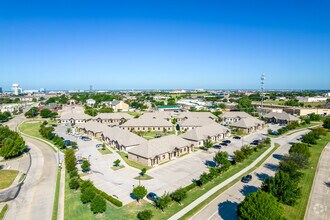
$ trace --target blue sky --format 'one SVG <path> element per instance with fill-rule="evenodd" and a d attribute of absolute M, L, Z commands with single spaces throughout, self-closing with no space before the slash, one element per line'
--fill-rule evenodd
<path fill-rule="evenodd" d="M 96 89 L 168 89 L 182 88 L 243 89 L 258 88 L 261 73 L 266 73 L 266 89 L 330 89 L 330 2 L 325 0 L 305 1 L 264 1 L 221 1 L 174 1 L 170 0 L 162 1 L 29 1 L 0 0 L 0 87 L 9 90 L 12 83 L 20 83 L 24 89 L 88 89 L 90 84 Z"/>

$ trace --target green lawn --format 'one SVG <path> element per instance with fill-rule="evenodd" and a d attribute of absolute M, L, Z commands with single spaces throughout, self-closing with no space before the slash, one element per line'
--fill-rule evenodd
<path fill-rule="evenodd" d="M 327 144 L 330 140 L 330 136 L 329 131 L 327 135 L 328 136 L 321 136 L 321 139 L 317 141 L 317 144 L 312 146 L 310 149 L 311 153 L 310 162 L 310 168 L 305 170 L 303 170 L 303 175 L 304 174 L 299 183 L 300 188 L 301 186 L 302 195 L 295 206 L 294 207 L 288 206 L 284 206 L 285 212 L 285 217 L 288 219 L 304 219 L 304 217 L 311 190 L 316 170 L 319 158 L 323 149 Z"/>
<path fill-rule="evenodd" d="M 135 162 L 128 159 L 127 153 L 119 151 L 117 151 L 117 152 L 129 166 L 134 167 L 140 170 L 144 169 L 142 168 L 150 169 L 150 167 L 146 166 L 140 164 Z"/>
<path fill-rule="evenodd" d="M 104 149 L 104 150 L 101 148 L 98 149 L 98 150 L 100 153 L 104 155 L 105 154 L 112 154 L 112 152 L 107 148 Z"/>
<path fill-rule="evenodd" d="M 19 128 L 21 132 L 26 134 L 32 136 L 39 138 L 44 139 L 40 134 L 39 132 L 40 126 L 43 123 L 39 121 L 26 121 L 22 123 Z"/>
<path fill-rule="evenodd" d="M 54 201 L 52 216 L 52 220 L 57 220 L 58 216 L 58 207 L 59 197 L 60 185 L 61 173 L 61 169 L 58 169 L 56 184 L 55 194 Z M 64 170 L 63 172 L 65 172 Z"/>
<path fill-rule="evenodd" d="M 0 220 L 2 220 L 3 219 L 5 214 L 8 209 L 8 204 L 5 204 L 0 213 Z"/>
<path fill-rule="evenodd" d="M 121 166 L 112 166 L 111 169 L 115 171 L 121 169 L 125 167 L 124 165 L 119 165 Z"/>
<path fill-rule="evenodd" d="M 140 176 L 140 175 L 134 178 L 134 179 L 139 180 L 139 179 L 142 180 L 149 180 L 154 178 L 146 174 L 142 175 L 144 176 Z"/>
<path fill-rule="evenodd" d="M 0 189 L 4 189 L 10 186 L 13 182 L 17 176 L 19 172 L 20 171 L 14 170 L 0 170 L 0 177 L 1 175 L 0 182 Z"/>
<path fill-rule="evenodd" d="M 125 113 L 129 114 L 134 117 L 136 116 L 140 116 L 142 114 L 138 112 L 126 111 L 128 112 L 122 112 L 120 113 Z"/>

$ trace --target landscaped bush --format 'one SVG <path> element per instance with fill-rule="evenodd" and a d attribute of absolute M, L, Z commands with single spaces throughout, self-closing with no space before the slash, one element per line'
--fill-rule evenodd
<path fill-rule="evenodd" d="M 69 185 L 70 189 L 74 189 L 77 190 L 79 188 L 80 184 L 79 179 L 77 178 L 71 178 L 69 182 Z"/>
<path fill-rule="evenodd" d="M 187 195 L 185 189 L 179 188 L 170 195 L 173 201 L 175 201 L 179 203 L 184 199 L 185 199 Z"/>
<path fill-rule="evenodd" d="M 323 123 L 323 127 L 327 129 L 330 129 L 330 117 L 329 117 L 325 118 L 325 119 Z"/>
<path fill-rule="evenodd" d="M 153 216 L 153 214 L 151 210 L 144 210 L 142 211 L 137 214 L 137 218 L 140 220 L 151 220 Z"/>
<path fill-rule="evenodd" d="M 102 213 L 106 211 L 106 201 L 101 196 L 97 195 L 96 195 L 94 199 L 92 200 L 91 205 L 91 212 L 92 210 L 94 214 L 98 213 Z"/>
<path fill-rule="evenodd" d="M 234 150 L 234 158 L 233 158 L 235 163 L 239 163 L 243 161 L 243 159 L 244 161 L 246 157 L 244 153 L 240 150 L 236 150 L 235 152 Z"/>
<path fill-rule="evenodd" d="M 165 192 L 157 201 L 156 199 L 156 206 L 163 211 L 164 211 L 165 208 L 167 208 L 172 200 L 169 194 Z"/>
<path fill-rule="evenodd" d="M 81 200 L 84 204 L 87 203 L 91 202 L 94 198 L 96 196 L 96 192 L 95 191 L 92 187 L 88 187 L 88 189 L 87 187 L 81 195 Z"/>

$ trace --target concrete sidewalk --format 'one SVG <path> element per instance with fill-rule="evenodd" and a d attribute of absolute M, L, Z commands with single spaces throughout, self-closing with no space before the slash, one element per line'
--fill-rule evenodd
<path fill-rule="evenodd" d="M 309 220 L 309 219 L 318 220 L 323 220 L 330 219 L 330 192 L 329 194 L 330 188 L 330 142 L 324 149 L 320 157 L 313 183 L 313 186 L 311 191 L 309 200 L 304 219 Z"/>
<path fill-rule="evenodd" d="M 190 204 L 183 209 L 181 210 L 170 218 L 168 219 L 171 220 L 176 220 L 182 217 L 183 216 L 202 202 L 208 198 L 212 195 L 217 191 L 224 187 L 234 180 L 242 175 L 252 168 L 264 158 L 266 157 L 268 153 L 274 149 L 275 145 L 274 146 L 274 141 L 272 141 L 271 145 L 272 146 L 268 149 L 252 163 L 248 166 L 239 172 L 229 178 L 220 184 L 216 186 L 207 192 Z"/>

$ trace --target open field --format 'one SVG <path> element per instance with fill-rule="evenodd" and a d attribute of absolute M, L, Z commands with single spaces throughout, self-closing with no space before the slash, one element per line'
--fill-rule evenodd
<path fill-rule="evenodd" d="M 330 136 L 329 131 L 327 135 L 328 136 L 321 136 L 321 139 L 317 141 L 317 144 L 310 147 L 311 154 L 310 161 L 310 168 L 302 171 L 304 175 L 302 177 L 299 183 L 299 185 L 301 188 L 301 197 L 297 202 L 297 203 L 294 207 L 285 205 L 284 207 L 285 213 L 285 217 L 288 219 L 304 219 L 304 217 L 308 202 L 313 182 L 318 162 L 320 156 L 323 149 L 327 144 L 330 140 Z"/>
<path fill-rule="evenodd" d="M 1 175 L 0 182 L 0 189 L 4 189 L 10 186 L 13 182 L 17 176 L 19 172 L 20 171 L 14 170 L 0 170 L 0 177 Z"/>
<path fill-rule="evenodd" d="M 43 123 L 39 121 L 26 121 L 22 123 L 19 128 L 21 132 L 25 133 L 25 134 L 39 138 L 44 139 L 40 134 L 39 132 L 40 126 Z"/>

